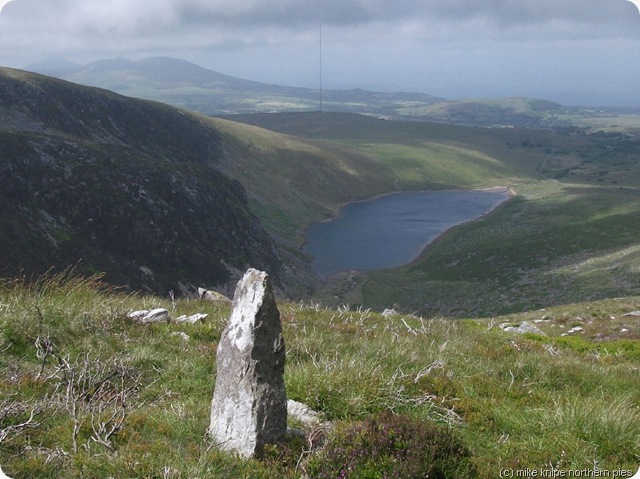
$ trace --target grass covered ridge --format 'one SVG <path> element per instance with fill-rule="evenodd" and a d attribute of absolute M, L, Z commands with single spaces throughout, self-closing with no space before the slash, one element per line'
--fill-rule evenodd
<path fill-rule="evenodd" d="M 328 309 L 315 305 L 279 303 L 287 349 L 286 384 L 288 397 L 307 404 L 338 424 L 336 442 L 343 431 L 388 414 L 398 418 L 398 428 L 417 422 L 446 429 L 455 437 L 455 450 L 466 451 L 477 477 L 496 478 L 501 468 L 636 470 L 640 460 L 637 433 L 640 429 L 639 318 L 621 315 L 640 308 L 638 297 L 560 307 L 501 318 L 452 321 L 399 315 L 388 319 L 368 310 Z M 12 478 L 216 478 L 242 477 L 263 478 L 300 477 L 304 469 L 319 471 L 322 454 L 302 454 L 308 445 L 299 441 L 271 448 L 261 460 L 241 461 L 214 448 L 205 438 L 215 374 L 216 347 L 230 309 L 213 303 L 125 295 L 103 285 L 97 278 L 81 279 L 71 275 L 60 275 L 29 284 L 22 281 L 5 281 L 0 288 L 0 362 L 4 373 L 0 380 L 0 465 Z M 206 322 L 194 325 L 170 324 L 142 326 L 125 319 L 128 310 L 166 306 L 173 316 L 201 312 L 210 314 Z M 506 333 L 497 325 L 538 319 L 547 336 Z M 577 324 L 583 325 L 584 333 L 562 336 Z"/>

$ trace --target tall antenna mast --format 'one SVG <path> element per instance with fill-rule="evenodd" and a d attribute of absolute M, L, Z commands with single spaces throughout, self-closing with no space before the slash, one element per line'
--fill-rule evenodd
<path fill-rule="evenodd" d="M 322 73 L 322 21 L 320 21 L 319 32 L 319 111 L 322 112 L 323 110 L 323 96 Z"/>

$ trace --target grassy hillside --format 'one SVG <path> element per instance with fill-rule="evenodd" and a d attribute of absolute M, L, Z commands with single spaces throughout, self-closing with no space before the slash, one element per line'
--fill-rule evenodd
<path fill-rule="evenodd" d="M 52 268 L 60 270 L 74 264 L 85 273 L 104 272 L 112 283 L 156 292 L 193 290 L 198 285 L 222 286 L 233 281 L 233 268 L 244 269 L 250 264 L 260 264 L 276 276 L 281 267 L 273 242 L 249 207 L 245 191 L 240 183 L 221 173 L 216 167 L 225 150 L 224 140 L 197 117 L 162 104 L 126 98 L 113 93 L 16 70 L 0 68 L 0 275 L 39 274 Z"/>
<path fill-rule="evenodd" d="M 248 190 L 253 208 L 273 233 L 290 241 L 299 246 L 301 242 L 301 230 L 308 224 L 330 215 L 342 203 L 365 198 L 394 190 L 394 180 L 392 171 L 362 152 L 326 143 L 307 140 L 221 119 L 202 119 L 214 127 L 224 140 L 227 150 L 221 163 L 215 166 L 230 176 L 240 181 Z"/>
<path fill-rule="evenodd" d="M 397 110 L 400 117 L 467 125 L 476 125 L 491 127 L 557 128 L 571 126 L 599 129 L 616 128 L 640 128 L 640 117 L 638 109 L 569 107 L 549 101 L 532 98 L 510 97 L 491 99 L 471 99 L 451 101 L 443 101 L 427 105 L 408 105 Z"/>
<path fill-rule="evenodd" d="M 299 250 L 302 240 L 300 232 L 307 224 L 330 215 L 339 204 L 393 190 L 393 175 L 364 153 L 329 144 L 300 139 L 229 121 L 213 119 L 158 103 L 124 97 L 114 93 L 17 70 L 0 68 L 0 193 L 2 208 L 0 235 L 2 275 L 38 273 L 76 263 L 86 273 L 104 272 L 113 284 L 155 291 L 182 291 L 202 285 L 226 288 L 232 275 L 250 265 L 271 271 L 286 294 L 299 295 L 313 279 L 307 259 Z M 174 72 L 172 81 L 184 75 L 192 79 L 194 72 Z M 265 233 L 263 225 L 276 240 L 277 244 Z"/>
<path fill-rule="evenodd" d="M 297 138 L 225 120 L 212 119 L 157 103 L 123 97 L 114 93 L 16 70 L 0 69 L 0 195 L 3 199 L 0 238 L 3 275 L 39 273 L 77 263 L 85 273 L 106 272 L 111 283 L 156 291 L 184 291 L 193 284 L 223 287 L 236 272 L 252 264 L 278 274 L 279 285 L 289 294 L 300 295 L 314 280 L 305 257 L 299 250 L 304 226 L 332 214 L 339 204 L 394 190 L 393 174 L 368 155 L 349 148 Z M 263 230 L 262 223 L 277 241 L 280 256 Z"/>
<path fill-rule="evenodd" d="M 404 441 L 391 446 L 407 463 L 416 464 L 434 447 L 441 448 L 440 461 L 453 460 L 460 466 L 458 477 L 496 478 L 503 469 L 637 471 L 640 455 L 637 433 L 640 429 L 639 318 L 623 314 L 640 309 L 639 297 L 571 305 L 490 320 L 474 319 L 455 321 L 407 316 L 385 318 L 368 310 L 325 309 L 314 305 L 279 303 L 287 351 L 285 379 L 288 397 L 308 404 L 337 425 L 337 433 L 329 433 L 324 453 L 298 439 L 269 449 L 261 460 L 243 461 L 220 451 L 205 438 L 214 381 L 216 348 L 230 308 L 214 303 L 124 295 L 100 283 L 97 278 L 79 279 L 72 275 L 57 275 L 28 285 L 19 280 L 5 281 L 0 287 L 0 414 L 0 465 L 12 478 L 225 478 L 299 478 L 305 470 L 317 478 L 324 469 L 337 478 L 344 464 L 339 448 L 346 448 L 360 465 L 344 477 L 374 478 L 390 457 L 367 449 L 365 441 L 386 441 L 374 431 L 354 437 L 361 423 L 372 419 L 390 428 L 406 425 Z M 125 318 L 127 311 L 166 306 L 172 317 L 199 312 L 210 314 L 205 323 L 138 325 Z M 527 319 L 547 333 L 522 335 L 501 330 L 500 323 L 517 324 Z M 578 325 L 584 332 L 567 333 Z"/>
<path fill-rule="evenodd" d="M 405 310 L 450 316 L 489 315 L 575 301 L 640 294 L 640 272 L 636 266 L 639 248 L 637 233 L 640 222 L 640 164 L 636 161 L 640 145 L 634 135 L 601 132 L 589 135 L 570 130 L 562 134 L 528 129 L 487 129 L 448 125 L 384 121 L 353 115 L 307 114 L 238 116 L 234 118 L 278 131 L 326 142 L 361 152 L 378 163 L 380 175 L 392 170 L 395 190 L 512 186 L 518 196 L 481 220 L 458 227 L 443 237 L 411 265 L 399 269 L 357 274 L 349 273 L 332 279 L 316 297 L 326 302 L 356 304 L 381 310 L 395 303 Z"/>

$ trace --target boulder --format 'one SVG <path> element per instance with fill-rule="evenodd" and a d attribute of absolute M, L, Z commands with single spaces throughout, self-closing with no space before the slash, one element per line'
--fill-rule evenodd
<path fill-rule="evenodd" d="M 265 444 L 279 442 L 285 438 L 287 429 L 287 404 L 284 380 L 285 348 L 280 319 L 270 279 L 266 273 L 250 268 L 236 287 L 231 314 L 217 349 L 217 372 L 208 433 L 212 441 L 222 449 L 236 453 L 244 457 L 251 457 L 259 453 Z"/>

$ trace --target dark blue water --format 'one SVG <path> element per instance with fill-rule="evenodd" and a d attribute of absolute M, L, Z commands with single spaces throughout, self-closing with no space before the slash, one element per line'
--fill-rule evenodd
<path fill-rule="evenodd" d="M 306 243 L 303 249 L 314 256 L 312 268 L 319 273 L 328 275 L 344 270 L 369 270 L 400 266 L 413 260 L 425 246 L 450 227 L 475 219 L 486 213 L 509 197 L 506 191 L 426 191 L 396 193 L 366 201 L 349 204 L 340 209 L 338 216 L 330 220 L 312 225 L 305 235 Z"/>

